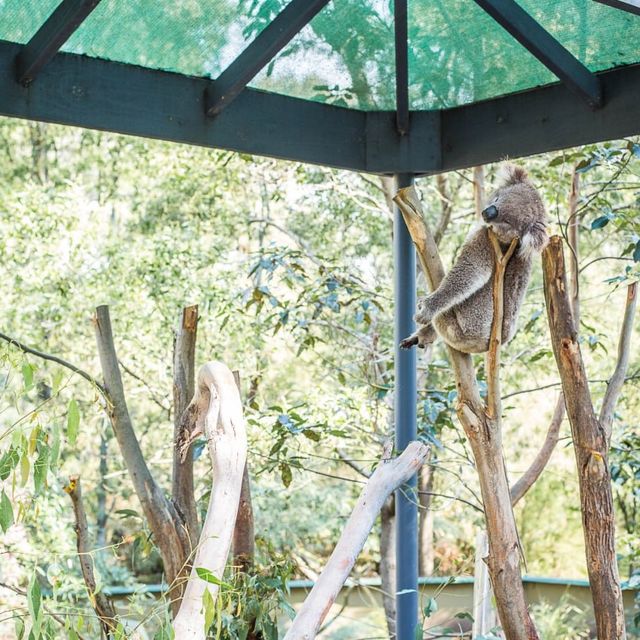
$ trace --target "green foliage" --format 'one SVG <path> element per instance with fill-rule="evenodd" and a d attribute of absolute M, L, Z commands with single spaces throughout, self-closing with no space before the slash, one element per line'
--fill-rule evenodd
<path fill-rule="evenodd" d="M 550 640 L 585 640 L 591 637 L 587 616 L 584 610 L 572 602 L 569 597 L 565 596 L 557 603 L 542 602 L 531 607 L 531 613 L 537 628 L 540 637 Z"/>

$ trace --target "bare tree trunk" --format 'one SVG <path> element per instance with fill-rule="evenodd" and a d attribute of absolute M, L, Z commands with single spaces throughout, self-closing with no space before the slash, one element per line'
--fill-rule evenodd
<path fill-rule="evenodd" d="M 107 421 L 103 419 L 100 434 L 99 457 L 99 482 L 96 491 L 97 496 L 96 539 L 96 544 L 99 549 L 103 549 L 106 545 L 106 527 L 107 521 L 106 490 L 106 478 L 108 471 L 108 452 Z"/>
<path fill-rule="evenodd" d="M 199 536 L 199 526 L 194 492 L 193 473 L 193 457 L 191 444 L 186 455 L 181 456 L 177 446 L 180 439 L 180 426 L 183 413 L 193 397 L 195 385 L 195 352 L 197 335 L 198 307 L 196 305 L 183 308 L 174 343 L 174 378 L 173 382 L 174 438 L 172 492 L 172 499 L 183 517 L 192 547 Z"/>
<path fill-rule="evenodd" d="M 623 604 L 615 550 L 615 521 L 608 456 L 609 450 L 610 420 L 604 415 L 599 420 L 594 409 L 577 335 L 577 329 L 570 300 L 561 238 L 555 235 L 543 253 L 544 288 L 553 349 L 562 382 L 568 416 L 570 421 L 577 464 L 587 565 L 594 607 L 598 637 L 609 640 L 618 640 L 626 638 Z M 628 352 L 636 298 L 635 285 L 630 285 L 620 344 L 622 353 Z M 604 407 L 614 405 L 622 383 L 609 394 L 611 383 L 603 404 L 603 415 L 607 413 Z M 616 367 L 616 374 L 627 369 L 624 354 Z"/>
<path fill-rule="evenodd" d="M 486 519 L 489 544 L 488 566 L 501 623 L 507 640 L 537 640 L 538 636 L 526 606 L 520 570 L 520 547 L 502 453 L 500 397 L 499 384 L 499 358 L 502 318 L 502 279 L 507 262 L 515 248 L 514 243 L 503 257 L 495 240 L 496 270 L 494 281 L 494 319 L 487 370 L 488 390 L 486 407 L 480 398 L 471 357 L 449 347 L 458 392 L 458 403 L 457 413 L 472 448 L 478 472 Z M 444 275 L 444 269 L 433 237 L 425 223 L 415 189 L 407 188 L 399 191 L 395 198 L 417 250 L 419 258 L 432 290 L 436 289 Z M 491 234 L 492 242 L 496 238 Z"/>
<path fill-rule="evenodd" d="M 166 498 L 164 492 L 155 481 L 148 468 L 135 434 L 128 410 L 113 338 L 108 306 L 98 306 L 94 319 L 98 350 L 103 374 L 107 412 L 126 467 L 148 524 L 153 534 L 153 538 L 162 556 L 167 581 L 170 586 L 169 595 L 173 611 L 177 611 L 183 586 L 178 579 L 184 571 L 186 561 L 190 552 L 190 544 L 184 523 L 171 501 Z"/>
<path fill-rule="evenodd" d="M 202 433 L 207 438 L 214 479 L 207 511 L 191 572 L 180 608 L 174 620 L 175 639 L 186 640 L 204 640 L 208 631 L 205 627 L 206 612 L 215 612 L 215 602 L 227 562 L 236 520 L 247 450 L 246 431 L 239 392 L 232 372 L 221 362 L 210 362 L 199 370 L 197 388 L 192 401 L 183 415 L 185 423 L 183 431 L 190 433 L 190 437 L 181 448 L 184 453 L 195 435 Z"/>
<path fill-rule="evenodd" d="M 395 640 L 396 636 L 396 564 L 395 543 L 396 539 L 395 524 L 395 502 L 393 494 L 387 498 L 380 512 L 381 523 L 380 536 L 380 575 L 382 591 L 383 606 L 390 640 Z"/>
<path fill-rule="evenodd" d="M 435 470 L 433 466 L 426 464 L 421 469 L 418 478 L 418 492 L 420 506 L 419 515 L 419 574 L 422 576 L 432 576 L 434 569 L 434 562 L 435 556 L 434 552 L 433 525 L 433 514 L 431 507 Z"/>
<path fill-rule="evenodd" d="M 249 466 L 247 461 L 244 466 L 241 491 L 236 522 L 234 527 L 232 547 L 233 551 L 233 564 L 236 569 L 246 573 L 253 565 L 255 554 L 255 543 L 254 520 L 250 485 Z M 238 371 L 232 372 L 240 395 L 241 394 L 240 377 Z M 251 383 L 250 397 L 252 401 L 255 396 L 257 382 L 254 378 Z"/>
<path fill-rule="evenodd" d="M 317 632 L 345 582 L 373 526 L 379 512 L 390 494 L 416 473 L 428 455 L 429 448 L 423 444 L 416 441 L 410 443 L 397 459 L 389 459 L 391 446 L 385 448 L 382 461 L 376 468 L 365 486 L 332 554 L 286 635 L 284 640 L 309 640 L 316 637 Z"/>
<path fill-rule="evenodd" d="M 89 541 L 89 535 L 87 519 L 82 497 L 80 477 L 76 475 L 70 477 L 69 482 L 64 489 L 71 499 L 74 511 L 77 552 L 84 581 L 89 595 L 89 599 L 99 620 L 103 632 L 107 638 L 112 638 L 117 626 L 116 614 L 113 604 L 105 594 L 97 591 L 97 585 L 93 569 L 92 547 Z"/>

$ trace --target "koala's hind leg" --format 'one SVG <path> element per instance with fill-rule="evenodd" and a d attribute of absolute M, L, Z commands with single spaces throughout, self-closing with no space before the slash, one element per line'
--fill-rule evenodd
<path fill-rule="evenodd" d="M 451 310 L 437 316 L 435 320 L 435 324 L 440 335 L 447 344 L 459 351 L 466 353 L 481 353 L 487 350 L 488 346 L 488 335 L 484 336 L 478 327 L 463 327 L 454 310 Z"/>
<path fill-rule="evenodd" d="M 437 334 L 432 324 L 428 322 L 428 324 L 419 326 L 416 332 L 411 335 L 400 342 L 400 347 L 404 349 L 409 349 L 417 345 L 420 348 L 424 348 L 428 345 L 433 343 L 437 339 Z"/>

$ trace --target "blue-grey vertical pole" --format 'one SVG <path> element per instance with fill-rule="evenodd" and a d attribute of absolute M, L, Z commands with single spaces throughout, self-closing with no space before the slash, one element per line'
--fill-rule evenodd
<path fill-rule="evenodd" d="M 395 352 L 395 389 L 394 404 L 396 435 L 396 448 L 401 452 L 417 435 L 417 402 L 416 349 L 400 350 L 399 341 L 414 331 L 413 317 L 416 305 L 416 256 L 414 247 L 401 213 L 396 206 L 394 213 L 394 283 L 395 299 L 394 330 Z M 396 555 L 397 577 L 396 617 L 397 640 L 413 640 L 418 619 L 418 509 L 416 497 L 417 478 L 415 477 L 396 492 Z M 396 174 L 396 188 L 406 187 L 413 184 L 413 176 L 409 174 Z"/>

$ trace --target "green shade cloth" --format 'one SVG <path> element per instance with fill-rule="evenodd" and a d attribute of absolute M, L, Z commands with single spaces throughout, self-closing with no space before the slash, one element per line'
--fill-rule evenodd
<path fill-rule="evenodd" d="M 287 3 L 281 0 L 103 0 L 61 50 L 95 57 L 190 75 L 216 78 Z M 409 89 L 411 109 L 438 109 L 471 103 L 553 82 L 555 77 L 471 0 L 409 0 Z M 393 0 L 332 0 L 249 85 L 254 87 L 291 96 L 366 110 L 395 109 Z M 640 17 L 588 0 L 521 0 L 520 5 L 593 72 L 640 62 Z M 59 0 L 0 0 L 0 39 L 26 43 L 57 5 Z"/>

